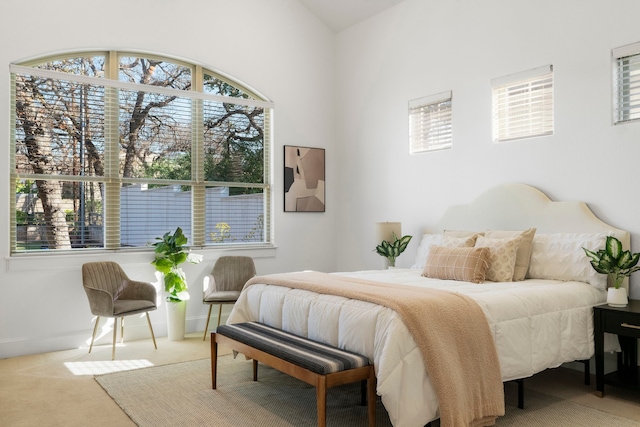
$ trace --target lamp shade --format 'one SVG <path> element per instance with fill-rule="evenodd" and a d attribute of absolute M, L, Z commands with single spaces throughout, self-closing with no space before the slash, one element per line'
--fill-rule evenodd
<path fill-rule="evenodd" d="M 397 238 L 402 238 L 401 229 L 401 222 L 376 222 L 376 227 L 377 243 L 381 243 L 384 239 L 385 240 L 391 243 L 394 241 L 394 233 Z"/>

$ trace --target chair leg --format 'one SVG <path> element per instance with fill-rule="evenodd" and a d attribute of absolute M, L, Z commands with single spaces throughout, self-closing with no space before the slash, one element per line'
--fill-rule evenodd
<path fill-rule="evenodd" d="M 112 348 L 112 360 L 115 360 L 116 338 L 117 334 L 117 323 L 118 318 L 116 317 L 114 317 L 113 333 Z"/>
<path fill-rule="evenodd" d="M 91 340 L 89 351 L 89 353 L 91 353 L 95 338 L 96 333 L 97 331 L 100 318 L 101 317 L 97 316 L 96 319 Z"/>
<path fill-rule="evenodd" d="M 207 336 L 208 328 L 209 323 L 212 309 L 212 304 L 209 304 L 209 308 L 207 318 L 204 332 L 203 337 L 203 341 L 205 341 Z"/>
<path fill-rule="evenodd" d="M 218 326 L 220 325 L 221 317 L 222 308 L 223 304 L 221 302 L 219 305 L 219 309 L 217 325 Z"/>
<path fill-rule="evenodd" d="M 154 348 L 157 349 L 157 347 L 155 337 L 150 319 L 149 313 L 147 311 L 146 314 L 147 319 L 151 334 L 152 340 L 153 340 Z"/>
<path fill-rule="evenodd" d="M 121 338 L 120 343 L 122 344 L 124 341 L 124 317 L 121 317 L 120 324 L 121 325 L 120 332 L 120 336 Z"/>

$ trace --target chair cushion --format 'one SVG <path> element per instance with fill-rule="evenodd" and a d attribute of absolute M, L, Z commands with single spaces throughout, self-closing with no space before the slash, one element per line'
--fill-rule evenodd
<path fill-rule="evenodd" d="M 222 291 L 216 292 L 205 296 L 202 302 L 215 302 L 213 303 L 222 302 L 236 302 L 240 295 L 240 292 L 236 291 Z"/>
<path fill-rule="evenodd" d="M 116 300 L 114 303 L 114 316 L 121 316 L 154 310 L 158 307 L 153 302 L 145 300 Z"/>

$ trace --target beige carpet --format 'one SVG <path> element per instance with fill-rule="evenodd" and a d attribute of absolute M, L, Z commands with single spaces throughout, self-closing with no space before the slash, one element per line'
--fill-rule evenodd
<path fill-rule="evenodd" d="M 138 426 L 248 426 L 316 426 L 315 388 L 260 364 L 258 383 L 251 381 L 251 363 L 241 358 L 234 359 L 230 356 L 220 357 L 219 367 L 218 390 L 211 390 L 210 367 L 209 359 L 174 364 L 97 376 L 96 380 Z M 637 427 L 638 422 L 600 411 L 571 401 L 529 390 L 525 394 L 525 410 L 516 408 L 516 386 L 508 383 L 506 390 L 507 414 L 498 420 L 497 426 L 598 426 Z M 367 426 L 366 407 L 360 406 L 359 383 L 331 389 L 328 396 L 327 426 Z M 378 400 L 377 425 L 383 427 L 391 425 L 385 410 Z"/>

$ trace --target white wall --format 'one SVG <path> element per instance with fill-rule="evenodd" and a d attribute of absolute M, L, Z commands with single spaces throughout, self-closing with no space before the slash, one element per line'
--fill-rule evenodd
<path fill-rule="evenodd" d="M 3 2 L 0 8 L 0 93 L 0 134 L 8 147 L 10 90 L 9 63 L 67 50 L 116 49 L 152 52 L 185 59 L 225 73 L 251 86 L 275 103 L 274 126 L 274 222 L 277 250 L 255 251 L 247 254 L 256 257 L 258 274 L 300 269 L 335 270 L 334 247 L 335 243 L 331 236 L 337 218 L 336 175 L 337 163 L 333 122 L 334 52 L 334 34 L 295 0 L 134 0 L 114 0 L 107 2 L 75 0 L 35 0 L 28 2 Z M 9 164 L 6 152 L 0 155 L 0 198 L 3 207 L 0 215 L 0 256 L 6 259 L 5 268 L 0 269 L 0 357 L 77 347 L 85 344 L 91 333 L 92 319 L 81 283 L 80 265 L 87 260 L 108 259 L 120 262 L 131 278 L 153 281 L 152 254 L 110 254 L 99 256 L 32 257 L 8 260 Z M 299 145 L 326 148 L 327 171 L 327 213 L 283 213 L 283 145 Z M 188 305 L 187 319 L 189 331 L 203 330 L 207 307 L 201 304 L 202 281 L 220 252 L 199 251 L 205 255 L 205 263 L 185 267 L 190 286 L 191 300 Z M 128 323 L 128 338 L 148 337 L 146 320 L 132 318 Z M 166 318 L 163 306 L 151 315 L 157 336 L 166 335 Z"/>
<path fill-rule="evenodd" d="M 640 224 L 635 220 L 640 206 L 634 175 L 640 152 L 640 123 L 611 127 L 610 48 L 640 41 L 636 18 L 640 13 L 640 3 L 633 1 L 584 2 L 576 0 L 515 2 L 506 0 L 409 0 L 335 36 L 295 0 L 150 0 L 95 2 L 76 0 L 34 0 L 0 5 L 0 94 L 0 117 L 9 118 L 9 63 L 61 51 L 106 48 L 155 52 L 197 62 L 228 74 L 254 87 L 275 103 L 274 187 L 276 250 L 253 252 L 259 274 L 308 268 L 325 271 L 379 268 L 382 260 L 375 253 L 375 221 L 402 220 L 404 233 L 417 236 L 397 263 L 406 267 L 412 262 L 422 229 L 437 221 L 448 205 L 469 202 L 484 190 L 498 183 L 517 181 L 537 186 L 554 200 L 584 200 L 601 219 L 632 232 L 633 249 L 640 252 Z M 7 260 L 0 272 L 0 357 L 83 346 L 91 333 L 91 317 L 81 283 L 79 266 L 91 256 L 51 256 Z M 497 145 L 491 144 L 489 79 L 547 64 L 555 65 L 555 135 Z M 282 145 L 300 145 L 327 148 L 327 213 L 284 213 L 282 189 Z M 407 137 L 407 100 L 452 89 L 454 100 L 454 149 L 409 157 Z M 200 304 L 200 282 L 220 252 L 204 251 L 205 263 L 186 267 L 192 297 L 187 314 L 189 331 L 202 330 L 207 308 Z M 118 260 L 132 278 L 152 281 L 151 254 L 109 254 L 97 258 Z M 0 212 L 0 256 L 8 259 L 8 203 Z M 0 154 L 0 200 L 9 200 L 8 159 Z M 128 324 L 128 337 L 148 337 L 145 319 L 132 319 Z M 158 335 L 166 334 L 164 307 L 151 314 Z M 632 278 L 632 296 L 640 299 L 640 276 Z M 0 135 L 9 136 L 8 119 L 0 120 Z"/>
<path fill-rule="evenodd" d="M 375 246 L 375 221 L 402 221 L 403 233 L 417 236 L 398 261 L 399 266 L 411 265 L 422 230 L 438 220 L 447 206 L 469 202 L 489 187 L 505 182 L 523 182 L 537 187 L 554 200 L 583 200 L 602 220 L 632 233 L 632 250 L 640 252 L 640 191 L 636 190 L 638 163 L 640 159 L 640 123 L 611 126 L 611 48 L 640 41 L 637 19 L 640 14 L 640 2 L 615 0 L 605 2 L 570 0 L 559 1 L 461 0 L 409 0 L 365 22 L 337 34 L 338 102 L 336 116 L 340 168 L 339 172 L 341 217 L 338 227 L 342 239 L 338 250 L 338 270 L 380 268 L 380 257 L 371 251 Z M 555 135 L 494 145 L 491 140 L 491 79 L 548 64 L 554 65 Z M 446 91 L 453 90 L 453 149 L 412 156 L 408 154 L 407 100 Z M 640 274 L 632 276 L 632 297 L 640 298 Z"/>

